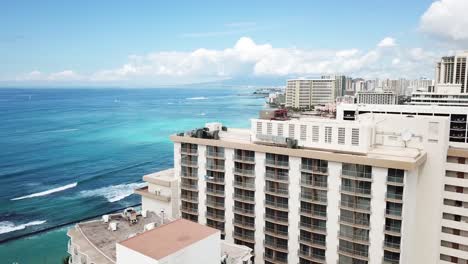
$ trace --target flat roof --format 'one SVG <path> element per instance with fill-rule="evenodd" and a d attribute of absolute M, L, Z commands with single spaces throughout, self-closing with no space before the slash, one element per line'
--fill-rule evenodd
<path fill-rule="evenodd" d="M 176 180 L 174 173 L 174 168 L 164 170 L 148 174 L 143 176 L 143 180 L 146 182 L 157 184 L 164 186 L 170 187 L 172 182 L 178 181 Z"/>
<path fill-rule="evenodd" d="M 159 260 L 201 240 L 212 235 L 220 232 L 219 230 L 209 227 L 184 219 L 179 219 L 174 221 L 133 237 L 119 243 L 119 244 L 154 259 Z"/>
<path fill-rule="evenodd" d="M 91 260 L 97 263 L 108 263 L 102 260 L 106 260 L 115 262 L 116 258 L 116 243 L 124 240 L 133 235 L 144 232 L 144 226 L 150 223 L 154 223 L 157 225 L 161 225 L 162 219 L 156 213 L 148 211 L 147 213 L 147 217 L 137 216 L 138 222 L 135 224 L 131 224 L 119 214 L 115 214 L 109 215 L 109 223 L 105 223 L 101 219 L 84 222 L 75 225 L 75 227 L 69 229 L 67 234 L 75 245 L 79 247 L 79 251 L 89 256 Z M 113 231 L 109 230 L 109 224 L 112 222 L 117 223 L 117 230 Z"/>

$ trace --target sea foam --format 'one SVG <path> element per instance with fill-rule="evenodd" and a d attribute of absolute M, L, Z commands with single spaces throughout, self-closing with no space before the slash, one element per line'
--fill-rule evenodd
<path fill-rule="evenodd" d="M 26 227 L 31 226 L 40 225 L 46 223 L 45 219 L 41 221 L 33 221 L 28 223 L 16 225 L 13 223 L 9 221 L 6 221 L 0 222 L 0 234 L 8 233 L 11 232 L 25 229 Z"/>
<path fill-rule="evenodd" d="M 83 197 L 99 197 L 99 196 L 103 197 L 112 203 L 119 201 L 133 194 L 135 188 L 140 188 L 146 185 L 145 183 L 131 183 L 129 184 L 122 184 L 104 187 L 92 190 L 81 191 L 80 194 Z"/>
<path fill-rule="evenodd" d="M 185 98 L 188 100 L 205 100 L 209 98 L 205 97 L 201 96 L 203 97 L 195 97 Z"/>
<path fill-rule="evenodd" d="M 45 196 L 54 193 L 59 192 L 76 187 L 77 186 L 77 182 L 63 186 L 55 188 L 40 192 L 36 193 L 11 199 L 12 201 L 17 200 L 19 200 L 31 198 Z"/>

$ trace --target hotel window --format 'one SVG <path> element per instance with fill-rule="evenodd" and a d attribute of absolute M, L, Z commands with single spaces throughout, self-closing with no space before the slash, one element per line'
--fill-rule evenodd
<path fill-rule="evenodd" d="M 332 127 L 325 127 L 325 143 L 331 143 L 332 137 Z"/>
<path fill-rule="evenodd" d="M 352 131 L 352 138 L 351 142 L 353 146 L 358 146 L 359 144 L 359 129 L 357 128 L 353 128 Z"/>
<path fill-rule="evenodd" d="M 289 124 L 289 136 L 290 138 L 294 138 L 295 136 L 295 125 L 293 124 Z"/>
<path fill-rule="evenodd" d="M 319 127 L 317 126 L 313 126 L 312 129 L 312 141 L 314 142 L 318 142 L 319 140 Z"/>
<path fill-rule="evenodd" d="M 343 144 L 344 146 L 345 142 L 345 128 L 340 127 L 339 129 L 338 127 L 338 144 Z"/>
<path fill-rule="evenodd" d="M 283 124 L 278 124 L 278 136 L 283 136 Z"/>
<path fill-rule="evenodd" d="M 272 123 L 270 122 L 268 123 L 267 124 L 267 135 L 272 135 Z"/>
<path fill-rule="evenodd" d="M 257 122 L 257 134 L 262 134 L 262 122 Z"/>
<path fill-rule="evenodd" d="M 307 132 L 306 134 L 307 126 L 305 125 L 301 125 L 300 128 L 300 139 L 302 140 L 306 140 L 306 138 Z"/>

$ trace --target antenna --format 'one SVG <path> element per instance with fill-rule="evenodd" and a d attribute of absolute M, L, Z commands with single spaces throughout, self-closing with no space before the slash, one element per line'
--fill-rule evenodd
<path fill-rule="evenodd" d="M 413 135 L 413 133 L 412 132 L 408 130 L 404 130 L 401 134 L 401 137 L 404 142 L 405 146 L 406 149 L 407 143 L 409 141 L 410 141 Z"/>

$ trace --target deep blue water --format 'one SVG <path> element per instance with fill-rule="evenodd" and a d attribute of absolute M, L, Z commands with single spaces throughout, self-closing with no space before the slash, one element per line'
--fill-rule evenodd
<path fill-rule="evenodd" d="M 141 185 L 141 175 L 170 167 L 173 163 L 173 145 L 168 138 L 170 134 L 202 126 L 205 122 L 220 121 L 228 126 L 249 127 L 249 119 L 257 115 L 259 110 L 264 107 L 264 99 L 251 96 L 238 96 L 250 91 L 235 89 L 170 89 L 0 89 L 0 240 L 92 216 L 139 202 L 139 197 L 131 194 L 133 188 Z M 10 261 L 19 252 L 23 243 L 16 242 L 17 252 L 9 251 L 7 246 L 0 244 L 0 259 Z"/>

